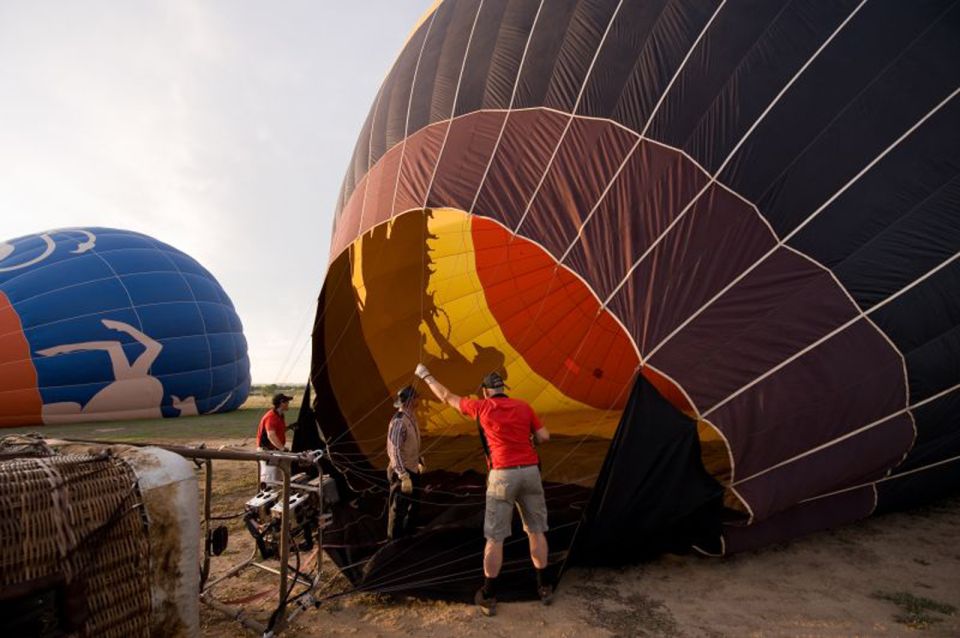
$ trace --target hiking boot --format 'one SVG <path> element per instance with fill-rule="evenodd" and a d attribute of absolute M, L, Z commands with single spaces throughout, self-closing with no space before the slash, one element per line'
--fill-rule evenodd
<path fill-rule="evenodd" d="M 483 615 L 488 616 L 494 616 L 496 613 L 496 600 L 495 596 L 487 597 L 484 594 L 483 587 L 477 590 L 474 599 L 475 603 Z"/>
<path fill-rule="evenodd" d="M 553 589 L 551 585 L 545 585 L 538 588 L 538 595 L 541 602 L 544 606 L 548 606 L 552 603 L 553 597 Z"/>

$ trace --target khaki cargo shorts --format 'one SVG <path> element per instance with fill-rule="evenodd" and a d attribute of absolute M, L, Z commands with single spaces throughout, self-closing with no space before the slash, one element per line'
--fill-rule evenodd
<path fill-rule="evenodd" d="M 524 529 L 528 533 L 542 533 L 548 530 L 546 505 L 539 468 L 535 465 L 516 468 L 490 470 L 487 482 L 484 534 L 487 539 L 499 542 L 510 536 L 514 506 L 519 507 Z"/>

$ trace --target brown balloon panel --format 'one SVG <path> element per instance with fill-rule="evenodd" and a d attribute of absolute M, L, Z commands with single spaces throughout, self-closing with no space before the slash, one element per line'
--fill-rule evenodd
<path fill-rule="evenodd" d="M 473 394 L 482 375 L 503 368 L 514 395 L 532 401 L 558 439 L 543 450 L 547 479 L 590 485 L 601 464 L 637 370 L 679 411 L 697 420 L 703 467 L 727 489 L 726 505 L 749 515 L 766 516 L 815 491 L 771 487 L 792 474 L 763 476 L 741 491 L 730 487 L 738 479 L 855 429 L 868 416 L 882 416 L 902 407 L 904 378 L 898 356 L 868 322 L 855 324 L 793 361 L 796 352 L 856 318 L 856 307 L 827 269 L 781 245 L 752 204 L 718 184 L 705 182 L 700 168 L 675 150 L 643 141 L 593 212 L 575 197 L 559 196 L 560 184 L 547 179 L 526 214 L 491 209 L 516 207 L 538 188 L 523 171 L 509 174 L 492 163 L 487 181 L 499 184 L 496 202 L 478 190 L 476 215 L 454 208 L 414 208 L 391 217 L 384 212 L 421 198 L 426 191 L 452 193 L 459 183 L 451 166 L 440 161 L 432 182 L 424 169 L 438 156 L 441 137 L 433 126 L 386 153 L 351 198 L 333 244 L 344 246 L 328 277 L 328 283 L 343 280 L 337 308 L 323 324 L 334 393 L 363 452 L 376 466 L 385 467 L 383 432 L 391 411 L 390 392 L 412 381 L 411 370 L 421 360 L 458 394 Z M 420 415 L 436 467 L 458 471 L 483 468 L 473 423 L 433 404 Z M 867 359 L 877 364 L 844 401 L 851 409 L 830 416 L 817 413 L 818 397 L 850 385 L 841 382 Z M 909 448 L 912 428 L 899 426 L 895 437 L 880 428 L 860 440 L 884 439 L 883 462 L 887 468 Z M 843 472 L 824 466 L 820 480 L 796 483 L 829 491 Z M 355 379 L 359 359 L 341 351 L 351 334 L 370 370 Z M 590 122 L 578 129 L 581 139 L 609 135 L 608 125 Z M 527 113 L 530 129 L 552 122 L 550 113 Z M 574 154 L 558 154 L 550 171 L 566 171 Z M 606 164 L 590 156 L 591 146 L 582 144 L 584 163 Z M 873 468 L 855 464 L 854 476 L 870 476 Z M 566 218 L 578 220 L 580 231 L 564 231 Z M 510 154 L 509 136 L 505 132 L 500 152 Z M 474 160 L 458 159 L 456 166 L 481 166 Z M 451 199 L 466 203 L 472 196 L 462 192 Z M 467 116 L 479 125 L 490 118 Z"/>
<path fill-rule="evenodd" d="M 410 371 L 418 360 L 426 363 L 459 394 L 471 393 L 484 373 L 505 365 L 517 397 L 532 399 L 558 437 L 575 437 L 575 442 L 544 447 L 543 454 L 582 459 L 588 439 L 602 457 L 637 370 L 673 407 L 696 420 L 703 468 L 726 488 L 726 506 L 760 520 L 817 494 L 874 476 L 876 467 L 892 468 L 912 445 L 913 427 L 899 419 L 853 439 L 877 452 L 877 461 L 791 459 L 905 407 L 906 389 L 902 357 L 870 322 L 857 319 L 858 305 L 827 268 L 781 242 L 757 206 L 713 177 L 684 151 L 637 135 L 612 122 L 534 108 L 510 113 L 482 111 L 425 126 L 381 154 L 346 199 L 332 240 L 332 271 L 345 267 L 359 313 L 359 339 L 371 350 L 370 365 L 384 386 L 357 399 L 350 430 L 371 442 L 366 454 L 383 466 L 382 432 L 390 411 L 388 392 L 411 380 Z M 447 444 L 457 432 L 470 441 L 475 427 L 449 410 L 427 409 L 423 416 L 427 434 Z M 482 467 L 478 458 L 457 447 L 449 467 Z M 324 348 L 334 348 L 341 330 L 328 325 Z M 552 480 L 577 482 L 580 476 L 547 474 Z M 331 380 L 334 387 L 351 385 L 349 374 Z M 815 479 L 796 478 L 813 462 Z M 785 471 L 757 474 L 783 460 Z"/>
<path fill-rule="evenodd" d="M 714 180 L 684 152 L 647 140 L 637 140 L 611 122 L 572 118 L 565 134 L 562 114 L 535 108 L 521 113 L 476 113 L 423 128 L 386 152 L 359 182 L 338 220 L 331 253 L 338 256 L 327 281 L 339 267 L 353 294 L 346 313 L 358 312 L 358 339 L 371 350 L 371 375 L 383 380 L 378 395 L 351 391 L 350 373 L 333 377 L 336 395 L 358 396 L 350 427 L 373 443 L 368 453 L 383 465 L 382 431 L 390 410 L 388 392 L 411 380 L 410 371 L 421 360 L 459 394 L 472 393 L 483 373 L 505 366 L 516 396 L 533 400 L 557 435 L 608 441 L 637 369 L 679 411 L 697 420 L 703 467 L 727 488 L 727 505 L 749 515 L 768 516 L 807 496 L 835 489 L 846 474 L 837 467 L 822 467 L 817 481 L 796 481 L 789 475 L 763 475 L 741 492 L 735 481 L 851 432 L 871 420 L 901 409 L 906 395 L 901 357 L 869 322 L 857 320 L 858 307 L 829 270 L 780 242 L 755 205 Z M 471 435 L 475 427 L 448 409 L 424 412 L 427 436 Z M 882 461 L 888 469 L 909 449 L 913 428 L 900 426 L 895 437 L 881 428 L 857 440 L 884 439 Z M 341 329 L 326 323 L 325 348 L 335 348 Z M 582 444 L 574 443 L 570 453 L 559 443 L 560 458 L 581 457 Z M 850 409 L 825 413 L 826 395 Z M 873 465 L 854 463 L 856 477 L 871 476 Z M 850 380 L 866 363 L 869 370 L 850 392 Z M 781 479 L 796 482 L 800 490 L 775 488 Z M 415 202 L 456 203 L 447 207 L 420 208 Z M 749 503 L 759 484 L 765 496 Z M 450 458 L 470 457 L 458 449 Z"/>

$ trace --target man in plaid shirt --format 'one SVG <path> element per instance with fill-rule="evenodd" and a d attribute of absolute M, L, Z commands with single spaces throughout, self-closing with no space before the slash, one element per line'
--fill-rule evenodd
<path fill-rule="evenodd" d="M 418 509 L 418 497 L 421 475 L 425 468 L 420 452 L 421 438 L 415 412 L 418 395 L 412 386 L 406 386 L 398 392 L 394 405 L 398 410 L 391 419 L 388 429 L 387 440 L 387 453 L 389 458 L 388 475 L 390 483 L 387 537 L 391 540 L 398 539 L 411 531 Z"/>

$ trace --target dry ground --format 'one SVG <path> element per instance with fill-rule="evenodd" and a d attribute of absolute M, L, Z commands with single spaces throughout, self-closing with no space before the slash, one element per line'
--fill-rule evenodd
<path fill-rule="evenodd" d="M 653 563 L 621 569 L 572 569 L 564 578 L 554 604 L 545 608 L 536 603 L 503 604 L 495 618 L 481 617 L 471 606 L 409 598 L 395 600 L 371 594 L 347 595 L 299 615 L 284 636 L 455 636 L 538 638 L 550 636 L 704 636 L 709 638 L 751 636 L 898 636 L 941 637 L 960 635 L 960 497 L 912 511 L 879 517 L 767 549 L 715 560 L 693 556 L 665 556 Z M 244 463 L 219 462 L 215 470 L 215 513 L 236 513 L 252 492 L 256 470 Z M 253 570 L 224 584 L 222 598 L 241 598 L 271 589 L 271 581 Z M 231 521 L 231 547 L 215 564 L 214 573 L 249 556 L 253 545 L 238 521 Z M 204 606 L 201 618 L 204 636 L 233 637 L 241 633 L 237 623 Z M 326 558 L 324 594 L 347 590 L 347 584 Z M 264 618 L 272 600 L 265 598 L 253 604 L 254 614 Z M 211 444 L 251 445 L 249 440 L 207 442 Z"/>
<path fill-rule="evenodd" d="M 551 608 L 532 603 L 503 604 L 495 618 L 483 618 L 471 606 L 415 599 L 392 600 L 368 594 L 342 597 L 300 615 L 283 636 L 461 636 L 526 638 L 616 636 L 791 636 L 914 636 L 918 638 L 960 636 L 960 496 L 912 511 L 872 518 L 850 526 L 809 536 L 791 543 L 721 559 L 668 555 L 652 563 L 621 569 L 573 569 L 566 574 Z M 42 428 L 47 436 L 177 442 L 204 441 L 209 448 L 224 445 L 252 448 L 255 427 L 262 409 L 205 417 Z M 235 515 L 255 490 L 256 470 L 251 463 L 216 461 L 214 514 Z M 213 565 L 214 576 L 250 555 L 253 543 L 238 519 L 225 521 L 231 532 L 229 549 Z M 223 598 L 243 598 L 271 590 L 272 582 L 252 570 L 227 581 L 218 593 Z M 202 606 L 201 621 L 204 636 L 237 638 L 246 635 L 235 621 Z M 328 559 L 324 560 L 325 594 L 348 589 Z M 252 614 L 264 619 L 273 602 L 267 596 L 251 604 Z"/>

